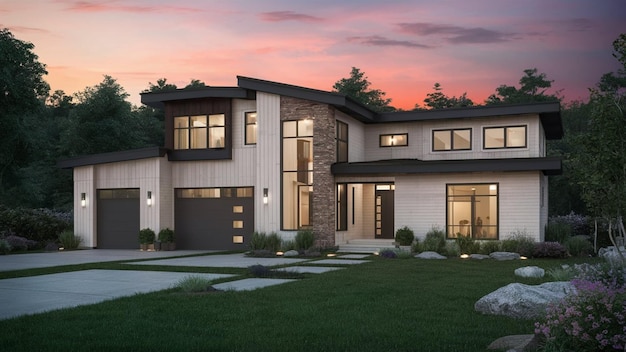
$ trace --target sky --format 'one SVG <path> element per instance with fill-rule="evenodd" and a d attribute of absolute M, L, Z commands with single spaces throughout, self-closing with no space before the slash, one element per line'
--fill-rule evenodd
<path fill-rule="evenodd" d="M 182 88 L 195 78 L 211 86 L 236 86 L 238 75 L 330 91 L 339 79 L 348 77 L 353 66 L 359 68 L 371 83 L 370 88 L 384 91 L 394 107 L 408 110 L 423 102 L 435 83 L 440 83 L 446 96 L 459 96 L 464 93 L 476 103 L 481 103 L 502 84 L 517 86 L 524 69 L 536 68 L 554 83 L 548 93 L 558 93 L 567 101 L 588 99 L 588 88 L 593 87 L 604 73 L 617 70 L 618 62 L 612 55 L 612 43 L 620 33 L 626 33 L 626 1 L 622 0 L 375 0 L 227 0 L 83 0 L 0 0 L 0 28 L 8 28 L 17 39 L 33 43 L 40 62 L 46 64 L 51 91 L 61 90 L 70 95 L 102 82 L 104 75 L 112 76 L 127 91 L 131 104 L 140 105 L 140 93 L 161 78 Z"/>

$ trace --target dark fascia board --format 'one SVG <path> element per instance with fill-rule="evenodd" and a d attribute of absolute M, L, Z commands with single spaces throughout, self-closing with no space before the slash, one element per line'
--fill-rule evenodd
<path fill-rule="evenodd" d="M 524 158 L 502 159 L 480 159 L 458 160 L 428 161 L 424 161 L 416 159 L 406 159 L 388 160 L 368 162 L 346 163 L 336 163 L 331 166 L 331 172 L 336 176 L 357 176 L 422 174 L 439 173 L 478 172 L 503 172 L 526 171 L 541 171 L 546 175 L 556 175 L 561 173 L 562 167 L 562 162 L 561 158 L 555 157 L 547 157 L 543 158 Z"/>
<path fill-rule="evenodd" d="M 253 78 L 241 76 L 237 76 L 239 87 L 251 90 L 264 92 L 318 102 L 331 105 L 362 122 L 373 122 L 377 114 L 348 96 L 338 93 L 319 90 L 292 85 Z"/>
<path fill-rule="evenodd" d="M 560 102 L 541 102 L 537 103 L 481 106 L 473 107 L 426 110 L 380 113 L 375 121 L 380 123 L 401 122 L 407 122 L 435 120 L 475 118 L 486 117 L 536 114 L 540 117 L 547 139 L 560 139 L 563 135 L 562 123 L 560 113 Z"/>
<path fill-rule="evenodd" d="M 64 169 L 68 169 L 76 167 L 107 163 L 126 161 L 144 159 L 156 157 L 162 157 L 166 155 L 167 149 L 159 147 L 150 147 L 146 148 L 97 154 L 75 157 L 57 161 L 57 167 Z"/>
<path fill-rule="evenodd" d="M 238 87 L 202 87 L 204 88 L 182 89 L 160 92 L 149 92 L 141 93 L 141 102 L 146 105 L 156 108 L 162 109 L 165 102 L 183 100 L 209 98 L 228 98 L 251 99 L 255 99 L 255 92 Z"/>

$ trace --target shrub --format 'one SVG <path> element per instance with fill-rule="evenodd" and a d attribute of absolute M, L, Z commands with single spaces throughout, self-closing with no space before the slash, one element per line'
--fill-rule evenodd
<path fill-rule="evenodd" d="M 439 254 L 441 254 L 447 256 L 456 257 L 462 254 L 458 245 L 455 241 L 446 241 L 444 251 Z"/>
<path fill-rule="evenodd" d="M 512 233 L 512 236 L 509 238 L 501 241 L 503 251 L 519 253 L 520 255 L 529 257 L 532 256 L 535 244 L 534 240 L 527 235 L 525 231 L 517 231 L 516 233 Z"/>
<path fill-rule="evenodd" d="M 600 282 L 576 279 L 572 281 L 578 293 L 567 296 L 562 302 L 548 308 L 545 321 L 535 323 L 535 333 L 542 336 L 546 339 L 544 347 L 546 351 L 552 350 L 575 351 L 621 350 L 626 349 L 626 308 L 626 288 L 613 285 L 606 285 Z"/>
<path fill-rule="evenodd" d="M 210 290 L 211 286 L 211 281 L 205 278 L 195 275 L 189 275 L 179 281 L 176 286 L 184 292 L 190 293 L 193 292 L 204 292 Z"/>
<path fill-rule="evenodd" d="M 446 247 L 445 232 L 437 227 L 433 227 L 428 231 L 422 244 L 422 251 L 433 251 L 442 254 L 446 254 Z"/>
<path fill-rule="evenodd" d="M 460 254 L 467 254 L 478 253 L 480 250 L 480 244 L 473 239 L 469 236 L 465 236 L 459 233 L 458 233 L 456 239 L 455 237 L 455 242 L 459 248 Z"/>
<path fill-rule="evenodd" d="M 278 235 L 277 233 L 273 232 L 266 237 L 265 245 L 265 249 L 275 253 L 276 252 L 281 249 L 282 240 Z"/>
<path fill-rule="evenodd" d="M 248 243 L 249 248 L 254 251 L 258 250 L 262 250 L 266 248 L 266 241 L 267 237 L 265 233 L 255 231 L 251 237 L 250 241 Z"/>
<path fill-rule="evenodd" d="M 570 255 L 575 256 L 590 256 L 593 252 L 593 246 L 589 240 L 587 236 L 582 236 L 578 235 L 580 236 L 575 236 L 570 238 L 565 242 L 565 246 Z"/>
<path fill-rule="evenodd" d="M 415 240 L 412 245 L 411 250 L 414 253 L 419 253 L 423 251 L 423 245 L 418 238 L 415 238 Z"/>
<path fill-rule="evenodd" d="M 533 251 L 532 256 L 536 258 L 562 258 L 566 257 L 567 251 L 565 247 L 558 242 L 539 242 L 535 243 Z"/>
<path fill-rule="evenodd" d="M 73 231 L 69 230 L 67 230 L 62 232 L 59 236 L 59 242 L 64 249 L 77 249 L 82 241 L 82 239 L 80 236 L 76 236 Z"/>
<path fill-rule="evenodd" d="M 37 247 L 38 243 L 36 241 L 30 240 L 24 237 L 13 235 L 9 235 L 4 238 L 8 243 L 10 247 L 13 251 L 18 251 L 22 250 L 25 251 L 29 249 L 33 249 Z"/>
<path fill-rule="evenodd" d="M 398 257 L 398 255 L 394 249 L 386 248 L 381 250 L 380 249 L 379 255 L 381 258 L 390 259 L 394 259 Z"/>
<path fill-rule="evenodd" d="M 397 242 L 402 246 L 410 246 L 413 242 L 415 238 L 413 230 L 412 230 L 406 226 L 405 226 L 401 228 L 400 228 L 396 231 L 395 238 L 396 242 Z"/>
<path fill-rule="evenodd" d="M 301 250 L 305 250 L 310 248 L 314 245 L 315 239 L 314 235 L 312 231 L 307 229 L 308 230 L 302 230 L 298 231 L 297 236 L 296 234 L 295 241 L 296 249 L 300 251 Z"/>
<path fill-rule="evenodd" d="M 296 248 L 295 241 L 291 240 L 283 240 L 281 246 L 281 250 L 284 252 L 291 250 L 295 250 Z"/>
<path fill-rule="evenodd" d="M 545 240 L 548 242 L 558 242 L 562 244 L 571 236 L 572 230 L 571 226 L 569 223 L 553 221 L 547 223 L 545 227 Z"/>
<path fill-rule="evenodd" d="M 588 235 L 593 232 L 593 225 L 589 217 L 571 212 L 570 214 L 562 216 L 553 216 L 549 218 L 549 223 L 559 223 L 567 225 L 569 227 L 571 236 L 584 235 Z"/>
<path fill-rule="evenodd" d="M 35 209 L 17 208 L 13 209 L 0 205 L 0 228 L 8 229 L 16 235 L 22 237 L 38 242 L 45 242 L 51 240 L 56 240 L 59 234 L 64 230 L 71 229 L 73 225 L 72 214 L 67 212 L 62 212 L 46 209 Z"/>
<path fill-rule="evenodd" d="M 155 238 L 155 233 L 152 229 L 148 228 L 145 228 L 140 230 L 139 235 L 139 243 L 142 244 L 151 244 L 154 242 Z"/>
<path fill-rule="evenodd" d="M 174 231 L 168 228 L 164 228 L 159 231 L 158 236 L 158 240 L 163 243 L 170 243 L 174 242 Z"/>
<path fill-rule="evenodd" d="M 259 277 L 263 278 L 271 276 L 271 271 L 268 267 L 258 264 L 247 267 L 248 268 L 248 272 L 251 276 L 255 277 Z"/>
<path fill-rule="evenodd" d="M 500 241 L 494 240 L 488 240 L 490 241 L 485 241 L 481 243 L 480 244 L 480 248 L 479 253 L 482 254 L 488 255 L 494 252 L 502 251 L 501 250 L 501 245 Z"/>
<path fill-rule="evenodd" d="M 4 239 L 0 239 L 0 254 L 6 254 L 11 251 L 11 247 L 8 241 Z"/>

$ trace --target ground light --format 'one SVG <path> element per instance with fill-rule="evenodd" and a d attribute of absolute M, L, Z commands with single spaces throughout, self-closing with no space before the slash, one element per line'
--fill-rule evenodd
<path fill-rule="evenodd" d="M 284 254 L 284 252 L 280 251 L 276 252 L 276 255 L 279 256 L 283 256 Z"/>
<path fill-rule="evenodd" d="M 329 253 L 328 252 L 327 257 L 336 257 L 336 253 Z"/>
<path fill-rule="evenodd" d="M 460 258 L 465 259 L 469 258 L 470 256 L 467 254 L 462 254 L 461 253 Z"/>

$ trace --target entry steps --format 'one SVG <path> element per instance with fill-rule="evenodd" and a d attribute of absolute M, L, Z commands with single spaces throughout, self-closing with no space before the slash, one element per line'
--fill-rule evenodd
<path fill-rule="evenodd" d="M 348 241 L 344 244 L 340 244 L 339 246 L 338 252 L 347 253 L 366 253 L 370 254 L 379 252 L 381 249 L 388 248 L 395 248 L 395 243 L 393 239 L 353 239 Z"/>

